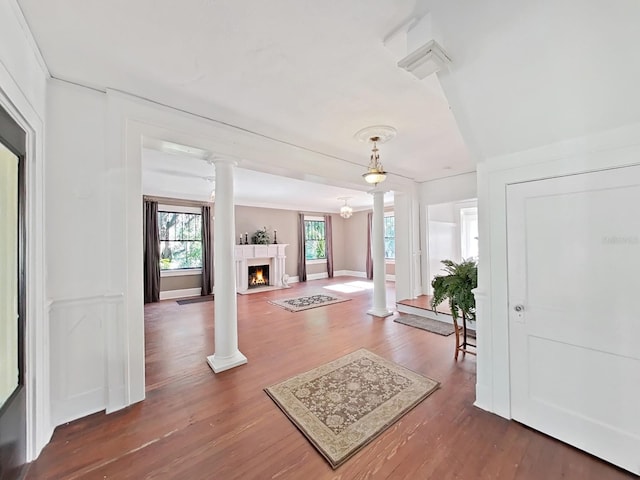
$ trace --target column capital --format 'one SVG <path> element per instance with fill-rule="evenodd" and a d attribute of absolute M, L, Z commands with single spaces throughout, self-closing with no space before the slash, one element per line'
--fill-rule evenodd
<path fill-rule="evenodd" d="M 228 156 L 215 155 L 207 159 L 207 162 L 211 164 L 216 166 L 224 164 L 227 164 L 233 166 L 237 166 L 238 164 L 238 160 L 232 157 Z"/>
<path fill-rule="evenodd" d="M 373 196 L 376 196 L 377 194 L 381 194 L 383 195 L 388 191 L 378 186 L 366 192 Z"/>

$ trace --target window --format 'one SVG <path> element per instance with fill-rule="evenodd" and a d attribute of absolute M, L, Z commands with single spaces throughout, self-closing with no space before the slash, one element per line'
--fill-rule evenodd
<path fill-rule="evenodd" d="M 312 260 L 317 260 L 326 259 L 325 236 L 325 224 L 324 220 L 314 219 L 305 219 L 304 223 L 305 231 L 305 257 L 307 261 Z"/>
<path fill-rule="evenodd" d="M 202 268 L 202 223 L 201 214 L 166 211 L 158 211 L 160 246 L 160 267 L 161 271 Z"/>
<path fill-rule="evenodd" d="M 394 215 L 386 215 L 384 218 L 384 241 L 385 259 L 395 259 L 395 219 Z"/>

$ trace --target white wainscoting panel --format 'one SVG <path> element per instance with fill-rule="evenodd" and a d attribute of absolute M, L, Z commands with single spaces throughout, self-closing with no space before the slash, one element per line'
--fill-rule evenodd
<path fill-rule="evenodd" d="M 115 324 L 122 311 L 123 299 L 122 295 L 105 295 L 72 299 L 54 300 L 50 302 L 50 331 L 51 419 L 53 425 L 58 425 L 105 409 L 107 401 L 107 353 L 106 344 L 108 324 Z"/>

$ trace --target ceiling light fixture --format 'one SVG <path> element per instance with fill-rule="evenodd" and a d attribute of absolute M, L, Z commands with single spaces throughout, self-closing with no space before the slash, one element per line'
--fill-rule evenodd
<path fill-rule="evenodd" d="M 344 201 L 344 205 L 340 208 L 340 216 L 343 218 L 347 219 L 351 217 L 353 213 L 353 208 L 347 204 L 348 200 L 352 197 L 339 197 L 338 199 Z"/>
<path fill-rule="evenodd" d="M 378 143 L 384 143 L 394 138 L 397 132 L 395 128 L 387 125 L 377 125 L 362 129 L 353 136 L 361 141 L 368 141 L 373 143 L 372 152 L 370 158 L 370 162 L 366 173 L 362 175 L 365 181 L 370 184 L 375 185 L 382 182 L 386 179 L 387 173 L 380 162 L 379 150 L 377 146 Z"/>
<path fill-rule="evenodd" d="M 370 163 L 368 167 L 368 171 L 362 175 L 366 182 L 371 184 L 376 185 L 386 179 L 386 173 L 383 168 L 382 164 L 380 163 L 377 142 L 381 139 L 377 136 L 375 136 L 370 138 L 370 140 L 373 144 L 372 152 L 370 158 Z"/>

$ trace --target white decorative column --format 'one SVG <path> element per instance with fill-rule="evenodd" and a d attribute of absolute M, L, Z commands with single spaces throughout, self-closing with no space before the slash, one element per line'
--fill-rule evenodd
<path fill-rule="evenodd" d="M 417 213 L 419 206 L 415 184 L 407 187 L 405 191 L 399 192 L 394 192 L 394 210 L 396 238 L 395 243 L 395 276 L 396 300 L 410 299 L 415 297 L 421 293 L 420 263 L 419 224 L 419 217 Z"/>
<path fill-rule="evenodd" d="M 247 359 L 238 349 L 237 310 L 234 251 L 235 243 L 234 192 L 234 162 L 228 159 L 219 158 L 214 160 L 216 176 L 216 194 L 214 208 L 215 217 L 214 222 L 215 227 L 214 252 L 214 285 L 215 291 L 214 314 L 215 353 L 207 358 L 208 363 L 215 373 L 221 372 L 246 363 Z"/>
<path fill-rule="evenodd" d="M 373 291 L 374 302 L 373 306 L 367 313 L 374 316 L 385 317 L 392 315 L 392 312 L 387 309 L 386 302 L 385 267 L 384 242 L 384 191 L 377 189 L 372 191 L 374 200 L 372 234 L 372 250 L 373 270 L 374 292 Z"/>

